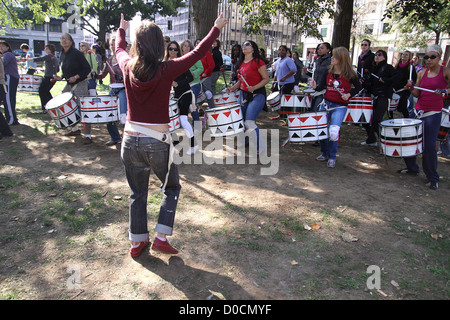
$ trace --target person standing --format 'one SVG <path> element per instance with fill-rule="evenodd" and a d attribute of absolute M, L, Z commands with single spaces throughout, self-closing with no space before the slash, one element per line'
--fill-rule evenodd
<path fill-rule="evenodd" d="M 205 95 L 208 104 L 208 108 L 214 108 L 215 105 L 212 92 L 211 85 L 212 78 L 211 78 L 215 64 L 212 53 L 209 50 L 201 60 L 202 65 L 203 67 L 203 71 L 200 75 L 200 79 L 202 84 L 202 89 Z M 199 113 L 201 117 L 204 113 L 202 107 Z M 196 47 L 200 42 L 199 38 L 195 43 Z"/>
<path fill-rule="evenodd" d="M 45 62 L 45 68 L 44 77 L 38 90 L 41 103 L 42 112 L 47 113 L 45 107 L 48 101 L 50 101 L 53 97 L 50 91 L 53 87 L 55 83 L 53 75 L 59 73 L 59 64 L 55 54 L 56 47 L 51 44 L 45 45 L 45 51 L 46 55 L 41 57 L 33 58 L 27 58 L 36 62 Z"/>
<path fill-rule="evenodd" d="M 275 73 L 272 85 L 272 91 L 277 91 L 275 87 L 275 83 L 277 82 L 281 92 L 281 94 L 290 94 L 294 88 L 295 82 L 295 78 L 294 76 L 297 71 L 297 67 L 294 61 L 291 57 L 287 56 L 287 47 L 284 45 L 280 45 L 278 53 L 280 58 L 277 63 L 277 67 Z"/>
<path fill-rule="evenodd" d="M 212 54 L 214 61 L 215 66 L 214 67 L 211 77 L 211 90 L 213 95 L 217 94 L 216 89 L 216 85 L 221 73 L 221 69 L 223 65 L 223 61 L 222 54 L 220 51 L 220 40 L 216 39 L 212 47 Z"/>
<path fill-rule="evenodd" d="M 196 104 L 197 104 L 197 100 L 199 96 L 202 91 L 200 76 L 204 71 L 202 61 L 198 61 L 189 69 L 193 76 L 194 80 L 190 84 L 191 89 L 194 94 Z M 194 49 L 194 46 L 190 40 L 186 40 L 181 44 L 182 56 L 188 53 Z M 197 109 L 196 105 L 192 107 L 193 111 L 191 113 L 192 117 L 194 121 L 200 121 L 199 112 Z"/>
<path fill-rule="evenodd" d="M 88 76 L 87 78 L 88 82 L 88 87 L 89 95 L 92 96 L 96 96 L 97 94 L 96 90 L 97 82 L 96 75 L 97 77 L 99 67 L 98 62 L 96 58 L 96 54 L 91 51 L 90 48 L 89 44 L 85 41 L 81 41 L 80 44 L 80 50 L 84 55 L 91 69 L 91 71 Z"/>
<path fill-rule="evenodd" d="M 414 88 L 414 82 L 409 80 L 408 86 L 414 96 L 418 98 L 415 108 L 409 117 L 421 119 L 423 123 L 423 142 L 422 165 L 423 170 L 430 184 L 429 188 L 433 190 L 437 190 L 439 186 L 439 175 L 437 171 L 438 162 L 437 158 L 436 143 L 442 115 L 442 109 L 444 105 L 442 94 L 449 95 L 450 89 L 450 69 L 441 65 L 442 51 L 441 47 L 437 45 L 432 45 L 427 48 L 425 57 L 423 58 L 428 68 L 421 70 L 417 78 L 417 87 L 424 88 L 435 92 L 424 91 Z M 419 167 L 417 164 L 417 156 L 403 158 L 407 168 L 399 170 L 398 173 L 405 173 L 415 175 L 419 175 Z"/>
<path fill-rule="evenodd" d="M 143 20 L 136 30 L 135 40 L 128 55 L 125 38 L 129 23 L 121 16 L 120 26 L 117 32 L 115 52 L 121 69 L 124 75 L 129 110 L 125 127 L 121 153 L 121 158 L 125 168 L 127 180 L 131 190 L 129 212 L 130 221 L 129 226 L 129 238 L 131 242 L 130 255 L 134 258 L 140 256 L 143 249 L 150 244 L 147 218 L 147 201 L 150 170 L 154 171 L 162 184 L 161 190 L 164 194 L 156 227 L 156 235 L 151 249 L 165 253 L 175 254 L 179 251 L 171 246 L 166 237 L 172 235 L 176 209 L 181 187 L 179 181 L 178 167 L 172 162 L 172 151 L 173 145 L 168 131 L 169 115 L 168 105 L 171 87 L 174 79 L 186 71 L 204 56 L 227 22 L 222 13 L 216 20 L 211 30 L 195 49 L 178 58 L 167 61 L 163 61 L 165 50 L 163 35 L 159 27 L 148 20 Z"/>
<path fill-rule="evenodd" d="M 97 75 L 97 79 L 101 80 L 105 78 L 109 73 L 110 77 L 110 90 L 109 94 L 118 96 L 119 101 L 119 117 L 120 123 L 124 124 L 126 123 L 127 109 L 127 100 L 124 82 L 123 81 L 123 75 L 117 60 L 114 49 L 115 47 L 115 37 L 111 37 L 110 43 L 112 50 L 112 55 L 105 61 L 105 65 L 103 70 Z"/>
<path fill-rule="evenodd" d="M 269 77 L 266 66 L 260 55 L 257 44 L 253 41 L 247 40 L 242 46 L 242 53 L 239 66 L 237 71 L 238 75 L 238 80 L 233 86 L 225 88 L 228 94 L 240 88 L 241 92 L 238 102 L 241 106 L 241 110 L 243 115 L 246 132 L 253 136 L 256 135 L 256 140 L 257 152 L 262 151 L 266 148 L 260 140 L 259 129 L 255 122 L 259 114 L 263 109 L 266 104 L 266 93 L 265 86 L 269 81 Z"/>
<path fill-rule="evenodd" d="M 379 125 L 388 109 L 389 103 L 393 93 L 393 84 L 398 82 L 401 78 L 400 73 L 391 65 L 387 63 L 387 53 L 383 50 L 378 50 L 375 54 L 375 65 L 373 69 L 373 75 L 369 73 L 366 73 L 363 78 L 363 87 L 367 89 L 373 96 L 373 110 L 372 123 L 362 124 L 367 133 L 367 139 L 361 143 L 362 145 L 373 146 L 377 146 L 377 139 L 376 135 L 379 136 Z"/>
<path fill-rule="evenodd" d="M 192 127 L 188 120 L 188 116 L 190 111 L 190 106 L 193 98 L 189 83 L 193 81 L 193 74 L 188 70 L 182 74 L 175 78 L 172 85 L 174 90 L 174 97 L 177 101 L 179 109 L 179 116 L 180 122 L 186 134 L 187 138 L 189 138 L 191 143 L 190 148 L 186 153 L 190 155 L 195 153 L 199 147 L 195 143 L 194 132 Z M 175 41 L 172 41 L 168 44 L 164 61 L 174 60 L 175 59 L 181 57 L 180 48 L 179 44 Z"/>
<path fill-rule="evenodd" d="M 408 105 L 407 107 L 409 97 L 411 93 L 406 87 L 407 83 L 411 76 L 414 83 L 417 79 L 417 74 L 415 68 L 411 62 L 411 52 L 407 51 L 404 51 L 401 56 L 401 58 L 397 64 L 395 68 L 400 72 L 401 76 L 400 81 L 395 84 L 394 88 L 396 92 L 400 97 L 399 104 L 398 102 L 397 110 L 402 114 L 403 118 L 409 118 Z M 393 118 L 393 112 L 390 112 L 390 118 Z"/>
<path fill-rule="evenodd" d="M 330 168 L 335 168 L 340 128 L 345 116 L 350 98 L 358 93 L 361 88 L 360 82 L 351 64 L 349 52 L 345 47 L 336 47 L 332 52 L 331 63 L 327 77 L 327 87 L 324 98 L 325 103 L 320 105 L 319 111 L 327 111 L 329 126 L 329 139 L 320 140 L 321 154 L 315 159 L 319 161 L 324 161 L 328 160 L 327 166 Z"/>
<path fill-rule="evenodd" d="M 320 44 L 317 48 L 317 58 L 315 62 L 315 66 L 314 71 L 313 78 L 311 86 L 315 91 L 312 96 L 311 107 L 313 112 L 317 112 L 319 108 L 319 104 L 323 101 L 327 85 L 326 86 L 326 81 L 328 73 L 328 69 L 331 63 L 332 46 L 327 42 L 325 42 Z"/>
<path fill-rule="evenodd" d="M 16 110 L 16 100 L 17 90 L 19 82 L 19 75 L 17 61 L 8 42 L 2 41 L 0 43 L 0 51 L 3 55 L 3 62 L 6 82 L 7 90 L 5 97 L 4 103 L 5 109 L 5 116 L 7 121 L 9 125 L 19 125 Z"/>
<path fill-rule="evenodd" d="M 0 101 L 3 101 L 6 93 L 7 89 L 5 78 L 5 74 L 3 64 L 2 58 L 2 54 L 0 52 Z M 8 123 L 5 118 L 2 112 L 0 110 L 0 139 L 4 136 L 10 136 L 14 135 L 10 128 Z"/>
<path fill-rule="evenodd" d="M 36 70 L 36 63 L 31 59 L 35 57 L 33 53 L 30 49 L 28 44 L 24 43 L 20 46 L 20 48 L 23 52 L 23 56 L 22 57 L 27 61 L 25 65 L 25 67 L 27 71 L 28 74 L 34 74 L 34 73 Z M 32 60 L 27 60 L 30 59 Z"/>
<path fill-rule="evenodd" d="M 88 82 L 87 78 L 91 70 L 89 65 L 82 52 L 76 49 L 73 39 L 70 34 L 65 33 L 61 36 L 60 43 L 63 48 L 60 59 L 60 68 L 62 72 L 60 76 L 55 74 L 53 78 L 58 81 L 65 79 L 67 83 L 62 92 L 71 92 L 75 97 L 79 105 L 80 103 L 79 96 L 88 96 Z M 83 144 L 92 144 L 91 131 L 91 125 L 86 123 L 84 126 L 85 132 L 85 137 L 83 140 Z M 81 130 L 76 125 L 71 127 L 71 131 L 65 134 L 67 136 L 74 136 L 81 135 Z"/>
<path fill-rule="evenodd" d="M 361 52 L 359 56 L 358 57 L 357 72 L 359 73 L 359 77 L 362 77 L 366 71 L 367 69 L 367 72 L 372 72 L 372 71 L 374 64 L 374 60 L 375 56 L 371 49 L 371 41 L 367 39 L 364 39 L 361 43 Z"/>

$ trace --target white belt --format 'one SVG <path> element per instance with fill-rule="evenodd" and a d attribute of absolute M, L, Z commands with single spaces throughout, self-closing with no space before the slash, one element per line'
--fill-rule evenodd
<path fill-rule="evenodd" d="M 169 144 L 169 153 L 168 170 L 166 175 L 165 180 L 161 188 L 161 193 L 164 192 L 167 184 L 171 166 L 173 162 L 174 147 L 172 141 L 172 135 L 168 132 L 160 132 L 138 124 L 127 121 L 124 128 L 124 131 L 127 131 L 141 133 L 147 136 L 168 144 Z"/>

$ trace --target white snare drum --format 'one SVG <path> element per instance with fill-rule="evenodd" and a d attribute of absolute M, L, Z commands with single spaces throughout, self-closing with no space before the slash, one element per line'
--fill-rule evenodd
<path fill-rule="evenodd" d="M 322 111 L 320 112 L 314 112 L 298 114 L 292 114 L 288 115 L 288 119 L 289 139 L 290 142 L 297 142 L 316 141 L 326 139 L 328 138 L 328 130 L 327 111 Z"/>
<path fill-rule="evenodd" d="M 179 110 L 178 101 L 176 100 L 169 100 L 169 116 L 170 120 L 169 125 L 169 132 L 172 132 L 177 129 L 181 127 L 179 116 Z"/>
<path fill-rule="evenodd" d="M 273 111 L 279 110 L 280 108 L 280 103 L 281 95 L 279 91 L 278 91 L 271 93 L 267 98 L 267 104 L 271 107 Z"/>
<path fill-rule="evenodd" d="M 370 97 L 353 97 L 349 102 L 347 109 L 347 112 L 344 118 L 344 122 L 355 123 L 371 123 L 373 115 L 373 99 Z"/>
<path fill-rule="evenodd" d="M 393 119 L 382 121 L 380 124 L 380 145 L 381 153 L 391 157 L 406 157 L 415 156 L 423 152 L 423 124 L 422 120 L 414 119 L 401 118 L 399 119 Z"/>
<path fill-rule="evenodd" d="M 240 105 L 236 104 L 237 105 L 232 106 L 209 109 L 205 111 L 207 119 L 207 124 L 210 131 L 212 137 L 216 137 L 233 135 L 244 131 L 245 127 Z"/>
<path fill-rule="evenodd" d="M 81 122 L 86 123 L 96 124 L 113 122 L 119 120 L 118 109 L 117 96 L 79 96 L 80 102 Z"/>
<path fill-rule="evenodd" d="M 446 138 L 449 133 L 450 129 L 450 110 L 448 109 L 442 109 L 442 114 L 440 127 L 437 140 L 440 141 L 445 141 Z"/>
<path fill-rule="evenodd" d="M 286 119 L 289 114 L 294 114 L 307 112 L 311 106 L 310 101 L 311 103 L 311 97 L 303 94 L 285 94 L 281 96 L 280 109 L 280 119 Z"/>
<path fill-rule="evenodd" d="M 392 99 L 390 99 L 390 103 L 388 109 L 388 111 L 395 111 L 397 108 L 399 103 L 400 97 L 398 94 L 394 93 L 393 92 Z"/>
<path fill-rule="evenodd" d="M 18 91 L 38 92 L 41 84 L 43 80 L 43 76 L 35 75 L 21 74 L 19 78 Z"/>
<path fill-rule="evenodd" d="M 46 105 L 45 108 L 55 123 L 58 128 L 65 128 L 76 124 L 80 121 L 81 117 L 79 107 L 73 94 L 69 92 L 67 92 L 59 95 L 50 100 Z"/>
<path fill-rule="evenodd" d="M 311 96 L 314 92 L 315 94 L 315 90 L 310 88 L 305 89 L 303 90 L 303 94 L 307 96 Z"/>
<path fill-rule="evenodd" d="M 235 105 L 238 103 L 239 96 L 239 92 L 232 92 L 229 94 L 225 93 L 217 94 L 213 96 L 214 102 L 215 107 L 219 107 Z"/>

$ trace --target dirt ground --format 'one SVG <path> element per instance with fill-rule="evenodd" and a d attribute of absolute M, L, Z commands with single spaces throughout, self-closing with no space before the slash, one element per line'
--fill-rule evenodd
<path fill-rule="evenodd" d="M 181 251 L 177 256 L 165 255 L 146 249 L 138 259 L 132 259 L 128 252 L 128 187 L 120 157 L 120 146 L 105 147 L 109 138 L 105 125 L 93 126 L 93 145 L 83 145 L 80 137 L 65 137 L 62 130 L 57 130 L 49 116 L 39 111 L 34 94 L 20 93 L 19 126 L 13 126 L 14 137 L 0 139 L 0 299 L 43 299 L 62 300 L 75 299 L 212 300 L 216 299 L 239 300 L 354 299 L 358 300 L 449 299 L 449 220 L 450 158 L 439 157 L 440 188 L 436 191 L 428 189 L 423 172 L 418 176 L 401 175 L 395 172 L 404 167 L 402 159 L 382 157 L 378 148 L 359 145 L 365 138 L 365 131 L 359 126 L 343 124 L 336 168 L 330 170 L 325 163 L 315 161 L 320 149 L 311 143 L 289 143 L 282 149 L 281 144 L 289 135 L 281 121 L 270 120 L 276 113 L 261 112 L 258 122 L 261 128 L 279 129 L 279 171 L 274 175 L 261 175 L 261 169 L 269 165 L 251 163 L 247 153 L 246 164 L 179 164 L 179 170 L 182 187 L 171 244 Z M 161 197 L 157 178 L 152 174 L 148 203 L 150 231 L 155 227 Z M 214 157 L 211 151 L 202 150 L 204 154 Z"/>

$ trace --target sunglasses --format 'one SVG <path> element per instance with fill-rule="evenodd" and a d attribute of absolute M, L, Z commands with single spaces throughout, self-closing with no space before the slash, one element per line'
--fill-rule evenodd
<path fill-rule="evenodd" d="M 251 43 L 249 42 L 245 42 L 243 45 L 243 47 L 251 46 Z"/>
<path fill-rule="evenodd" d="M 169 47 L 168 50 L 171 51 L 178 51 L 178 49 L 173 47 Z"/>
<path fill-rule="evenodd" d="M 433 60 L 437 58 L 437 56 L 436 55 L 432 55 L 430 56 L 426 55 L 422 58 L 425 60 L 432 59 Z"/>
<path fill-rule="evenodd" d="M 383 54 L 381 53 L 376 53 L 376 56 L 383 56 Z"/>
<path fill-rule="evenodd" d="M 368 46 L 368 44 L 362 43 L 361 46 Z"/>

